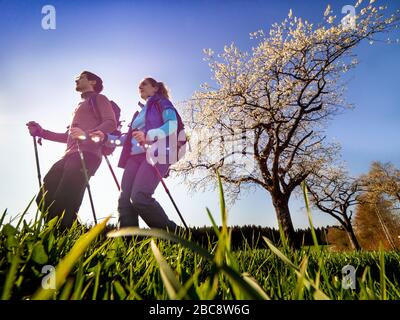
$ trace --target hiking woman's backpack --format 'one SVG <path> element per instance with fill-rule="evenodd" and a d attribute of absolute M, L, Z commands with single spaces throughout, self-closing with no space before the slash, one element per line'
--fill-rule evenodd
<path fill-rule="evenodd" d="M 188 141 L 187 136 L 185 131 L 185 127 L 181 117 L 179 113 L 174 106 L 170 106 L 172 107 L 167 107 L 174 110 L 176 114 L 177 120 L 177 131 L 178 135 L 184 135 L 184 140 L 178 140 L 177 143 L 177 161 L 179 161 L 184 156 L 186 149 L 186 144 Z M 158 101 L 156 104 L 157 108 L 161 115 L 162 115 L 162 109 Z"/>

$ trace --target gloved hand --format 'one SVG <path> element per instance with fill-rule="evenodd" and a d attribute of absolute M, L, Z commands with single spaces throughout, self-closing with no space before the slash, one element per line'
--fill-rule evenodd
<path fill-rule="evenodd" d="M 85 131 L 84 131 L 78 127 L 74 127 L 69 129 L 69 134 L 73 139 L 80 140 L 85 140 L 87 139 L 87 135 Z"/>
<path fill-rule="evenodd" d="M 105 136 L 103 132 L 99 130 L 95 130 L 97 131 L 91 131 L 89 134 L 90 137 L 92 141 L 97 142 L 102 142 L 105 138 Z"/>
<path fill-rule="evenodd" d="M 43 132 L 44 130 L 38 123 L 34 121 L 31 121 L 26 124 L 26 125 L 28 128 L 30 135 L 34 137 L 36 136 L 41 137 L 43 136 Z"/>
<path fill-rule="evenodd" d="M 146 141 L 146 136 L 144 132 L 142 131 L 133 131 L 132 133 L 132 137 L 134 137 L 140 144 L 144 144 Z"/>

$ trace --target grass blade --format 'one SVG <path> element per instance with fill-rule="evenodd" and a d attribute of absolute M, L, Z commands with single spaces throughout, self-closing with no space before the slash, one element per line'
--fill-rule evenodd
<path fill-rule="evenodd" d="M 385 271 L 384 250 L 383 252 L 382 243 L 379 252 L 380 273 L 380 286 L 381 296 L 381 300 L 387 300 L 386 286 Z"/>
<path fill-rule="evenodd" d="M 218 268 L 226 275 L 233 286 L 237 286 L 242 294 L 243 299 L 256 300 L 264 300 L 269 298 L 265 293 L 261 294 L 259 290 L 254 285 L 254 284 L 245 279 L 242 275 L 226 265 L 223 265 Z"/>
<path fill-rule="evenodd" d="M 299 268 L 282 253 L 279 249 L 275 247 L 269 239 L 263 236 L 263 238 L 266 242 L 268 246 L 271 250 L 274 253 L 284 262 L 294 269 L 298 271 L 299 271 Z"/>
<path fill-rule="evenodd" d="M 197 253 L 208 260 L 213 260 L 213 256 L 204 248 L 200 246 L 193 242 L 191 242 L 181 237 L 176 236 L 176 235 L 160 229 L 142 229 L 135 227 L 130 227 L 126 228 L 122 228 L 118 230 L 109 232 L 106 237 L 134 236 L 145 236 L 172 241 L 181 245 Z"/>
<path fill-rule="evenodd" d="M 3 291 L 2 293 L 1 300 L 8 300 L 11 298 L 12 294 L 12 289 L 14 285 L 17 272 L 18 265 L 20 262 L 19 252 L 17 250 L 17 252 L 13 257 L 11 263 L 11 265 L 8 271 L 4 285 Z"/>
<path fill-rule="evenodd" d="M 56 289 L 49 289 L 39 288 L 31 299 L 35 300 L 46 300 L 52 297 L 53 293 L 59 289 L 62 286 L 71 270 L 81 257 L 90 244 L 102 231 L 105 228 L 107 221 L 111 218 L 109 217 L 99 224 L 95 226 L 88 232 L 80 237 L 73 247 L 64 259 L 57 265 L 56 270 Z"/>
<path fill-rule="evenodd" d="M 307 187 L 305 181 L 302 181 L 301 186 L 303 191 L 303 195 L 305 200 L 306 208 L 309 222 L 311 230 L 312 237 L 315 248 L 317 248 L 319 247 L 317 238 L 313 224 L 312 219 L 311 210 L 310 210 L 308 194 Z"/>
<path fill-rule="evenodd" d="M 176 299 L 178 293 L 182 288 L 181 284 L 180 284 L 175 275 L 174 272 L 165 259 L 162 255 L 155 243 L 154 240 L 151 240 L 151 248 L 153 252 L 155 258 L 159 266 L 160 270 L 161 277 L 170 299 Z"/>
<path fill-rule="evenodd" d="M 3 224 L 3 222 L 7 213 L 7 209 L 5 209 L 0 219 L 0 226 L 4 225 Z"/>

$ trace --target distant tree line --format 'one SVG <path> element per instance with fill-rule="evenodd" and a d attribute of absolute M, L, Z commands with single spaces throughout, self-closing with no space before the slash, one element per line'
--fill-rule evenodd
<path fill-rule="evenodd" d="M 232 249 L 242 249 L 246 247 L 253 249 L 258 248 L 267 248 L 266 243 L 262 237 L 265 237 L 272 241 L 274 244 L 278 245 L 282 243 L 280 233 L 278 229 L 253 225 L 246 225 L 244 226 L 235 226 L 229 227 L 231 234 L 231 245 Z M 215 243 L 218 239 L 213 227 L 201 227 L 191 228 L 192 234 L 192 240 L 206 247 L 210 243 Z M 305 229 L 295 229 L 294 239 L 297 243 L 303 246 L 309 246 L 313 245 L 313 241 L 310 228 Z M 329 227 L 323 227 L 321 228 L 315 228 L 317 239 L 319 245 L 327 245 L 327 234 Z"/>

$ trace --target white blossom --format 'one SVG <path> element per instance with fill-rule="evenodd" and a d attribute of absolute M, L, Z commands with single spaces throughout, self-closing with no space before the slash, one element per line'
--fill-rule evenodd
<path fill-rule="evenodd" d="M 279 23 L 274 23 L 267 33 L 260 29 L 249 34 L 256 41 L 249 52 L 240 50 L 234 43 L 224 46 L 223 51 L 216 55 L 212 49 L 204 49 L 205 58 L 212 72 L 212 81 L 203 84 L 183 106 L 183 116 L 191 133 L 190 150 L 183 159 L 171 168 L 178 171 L 192 191 L 216 186 L 215 170 L 219 170 L 228 196 L 234 201 L 242 191 L 258 185 L 272 193 L 290 194 L 293 188 L 304 176 L 317 171 L 327 163 L 333 163 L 341 149 L 337 143 L 328 142 L 326 138 L 326 126 L 331 118 L 340 110 L 353 108 L 344 98 L 346 88 L 342 75 L 357 65 L 356 54 L 351 50 L 364 40 L 373 42 L 374 35 L 389 31 L 398 24 L 398 14 L 390 16 L 384 14 L 382 10 L 377 11 L 372 4 L 359 9 L 363 16 L 357 16 L 357 28 L 346 28 L 334 24 L 335 17 L 329 4 L 324 13 L 323 22 L 315 25 L 299 17 L 293 17 L 293 11 L 289 11 L 288 18 Z M 362 6 L 362 1 L 358 1 L 356 6 Z"/>

